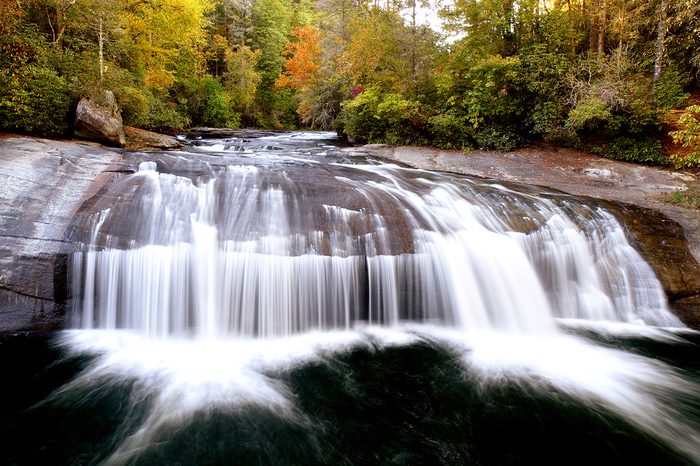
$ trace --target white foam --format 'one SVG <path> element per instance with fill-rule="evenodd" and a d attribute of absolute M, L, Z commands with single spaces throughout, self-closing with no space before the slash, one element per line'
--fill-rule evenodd
<path fill-rule="evenodd" d="M 63 344 L 74 354 L 98 355 L 85 372 L 54 396 L 82 389 L 91 390 L 119 379 L 136 381 L 134 399 L 152 399 L 144 424 L 117 448 L 108 463 L 120 464 L 128 461 L 171 429 L 187 423 L 195 413 L 215 409 L 233 410 L 244 405 L 258 405 L 292 421 L 300 419 L 291 394 L 275 374 L 290 370 L 312 361 L 332 357 L 363 345 L 369 349 L 409 345 L 422 340 L 430 341 L 460 355 L 467 373 L 485 388 L 493 384 L 519 383 L 525 390 L 548 392 L 553 386 L 599 409 L 611 411 L 654 437 L 700 462 L 698 426 L 686 417 L 688 409 L 683 400 L 696 400 L 700 387 L 665 364 L 648 358 L 591 344 L 580 338 L 565 335 L 535 336 L 518 336 L 496 332 L 466 335 L 449 328 L 410 324 L 402 327 L 375 327 L 339 332 L 315 332 L 279 339 L 153 339 L 127 331 L 70 331 L 65 334 Z"/>

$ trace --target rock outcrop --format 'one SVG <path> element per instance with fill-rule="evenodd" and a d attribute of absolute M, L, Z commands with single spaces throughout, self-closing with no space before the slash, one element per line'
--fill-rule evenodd
<path fill-rule="evenodd" d="M 689 326 L 700 329 L 700 266 L 689 251 L 684 232 L 681 225 L 655 210 L 629 204 L 606 202 L 602 202 L 603 206 L 615 214 L 617 218 L 624 222 L 635 244 L 654 270 L 666 293 L 671 307 L 677 316 Z"/>
<path fill-rule="evenodd" d="M 178 150 L 183 148 L 184 144 L 174 137 L 145 130 L 128 126 L 123 126 L 126 139 L 126 144 L 125 148 L 128 150 Z"/>
<path fill-rule="evenodd" d="M 81 144 L 18 137 L 0 139 L 0 250 L 0 330 L 49 330 L 63 327 L 66 298 L 67 268 L 67 252 L 75 248 L 65 242 L 66 234 L 75 212 L 85 200 L 96 193 L 89 189 L 99 189 L 101 173 L 108 172 L 121 155 L 114 151 Z"/>
<path fill-rule="evenodd" d="M 76 109 L 75 134 L 76 138 L 89 140 L 115 147 L 124 147 L 126 144 L 126 138 L 120 114 L 113 94 L 109 91 L 105 91 L 104 96 L 100 102 L 85 98 L 81 99 Z"/>

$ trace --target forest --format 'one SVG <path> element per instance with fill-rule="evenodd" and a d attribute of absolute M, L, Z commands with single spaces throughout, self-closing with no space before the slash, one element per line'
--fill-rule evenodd
<path fill-rule="evenodd" d="M 376 142 L 433 146 L 454 149 L 474 148 L 508 150 L 534 143 L 580 148 L 619 160 L 682 167 L 700 167 L 700 0 L 456 0 L 452 1 L 384 0 L 3 0 L 0 4 L 0 130 L 53 137 L 70 135 L 77 102 L 82 96 L 99 100 L 105 89 L 114 92 L 125 124 L 171 134 L 194 126 L 333 129 L 357 143 Z M 424 21 L 426 8 L 440 16 L 441 28 Z"/>

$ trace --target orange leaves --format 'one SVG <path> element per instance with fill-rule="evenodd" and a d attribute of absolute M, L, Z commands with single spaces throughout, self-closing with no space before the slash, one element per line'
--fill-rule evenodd
<path fill-rule="evenodd" d="M 304 86 L 313 78 L 316 71 L 320 67 L 317 63 L 321 54 L 321 49 L 320 45 L 321 37 L 320 31 L 316 28 L 310 25 L 306 25 L 297 28 L 292 31 L 292 36 L 297 40 L 287 42 L 283 51 L 282 55 L 288 58 L 285 64 L 285 69 L 282 75 L 276 80 L 275 85 L 278 87 L 286 87 L 299 88 Z"/>

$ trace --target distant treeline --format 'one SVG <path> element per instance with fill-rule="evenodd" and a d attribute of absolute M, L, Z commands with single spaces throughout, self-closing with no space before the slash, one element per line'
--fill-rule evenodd
<path fill-rule="evenodd" d="M 700 62 L 700 0 L 566 0 L 455 0 L 439 9 L 451 41 L 421 22 L 421 7 L 439 7 L 416 0 L 3 0 L 0 4 L 0 129 L 46 135 L 69 134 L 76 102 L 82 97 L 99 98 L 103 90 L 113 90 L 126 124 L 158 131 L 175 131 L 192 126 L 207 126 L 336 129 L 356 141 L 508 150 L 534 140 L 594 150 L 609 157 L 638 162 L 700 166 L 700 125 L 697 105 Z M 669 157 L 661 149 L 670 129 L 677 143 L 690 147 Z"/>

